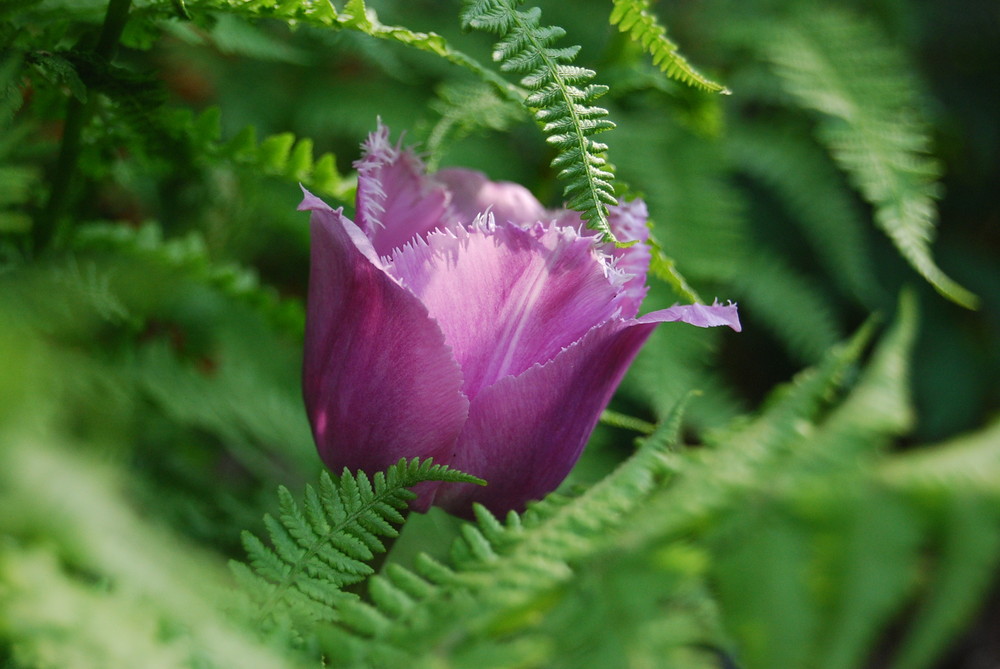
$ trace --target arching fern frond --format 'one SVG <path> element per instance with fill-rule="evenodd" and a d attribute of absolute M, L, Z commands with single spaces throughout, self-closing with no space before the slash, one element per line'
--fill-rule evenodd
<path fill-rule="evenodd" d="M 686 84 L 710 92 L 715 92 L 727 95 L 731 93 L 729 89 L 709 79 L 695 70 L 678 51 L 678 46 L 667 37 L 665 28 L 650 9 L 649 0 L 614 0 L 614 6 L 610 18 L 610 23 L 617 26 L 621 32 L 627 33 L 632 40 L 641 44 L 644 50 L 652 56 L 654 65 L 658 66 L 667 76 Z"/>
<path fill-rule="evenodd" d="M 531 109 L 547 136 L 547 141 L 557 147 L 558 153 L 551 165 L 560 169 L 559 178 L 566 181 L 564 193 L 568 198 L 567 206 L 580 212 L 588 226 L 601 232 L 608 239 L 613 240 L 606 207 L 617 203 L 613 187 L 614 174 L 604 156 L 608 145 L 594 141 L 593 135 L 614 128 L 606 110 L 593 104 L 609 88 L 591 83 L 596 72 L 571 64 L 579 50 L 579 46 L 555 48 L 551 45 L 566 33 L 561 27 L 540 25 L 540 9 L 518 11 L 515 7 L 521 3 L 516 0 L 468 0 L 462 15 L 463 25 L 501 35 L 492 56 L 504 70 L 524 74 L 521 83 L 529 92 L 523 103 Z"/>
<path fill-rule="evenodd" d="M 270 18 L 334 29 L 344 29 L 357 31 L 377 39 L 395 42 L 442 57 L 449 62 L 469 70 L 495 87 L 500 94 L 512 100 L 520 101 L 520 90 L 466 54 L 454 48 L 440 35 L 434 32 L 419 32 L 400 26 L 383 24 L 374 9 L 367 6 L 364 0 L 348 0 L 340 12 L 330 0 L 257 0 L 250 2 L 243 0 L 188 0 L 185 5 L 187 12 L 223 10 L 227 13 L 251 19 Z"/>
<path fill-rule="evenodd" d="M 751 176 L 779 198 L 791 220 L 798 224 L 813 249 L 817 261 L 825 266 L 828 274 L 848 292 L 863 303 L 870 303 L 880 292 L 865 234 L 866 223 L 852 193 L 821 146 L 805 133 L 789 133 L 769 118 L 767 122 L 751 122 L 733 130 L 725 147 L 740 169 Z"/>
<path fill-rule="evenodd" d="M 257 618 L 262 623 L 282 622 L 286 618 L 306 618 L 316 620 L 334 620 L 342 617 L 337 607 L 338 601 L 355 597 L 342 591 L 342 587 L 362 581 L 375 571 L 367 563 L 378 553 L 385 552 L 384 538 L 396 536 L 409 502 L 417 496 L 408 488 L 428 480 L 483 484 L 483 480 L 416 457 L 408 462 L 404 459 L 384 472 L 378 472 L 371 481 L 363 471 L 353 475 L 346 469 L 337 484 L 325 471 L 321 475 L 318 490 L 307 484 L 302 507 L 283 485 L 278 491 L 280 514 L 277 519 L 267 514 L 264 520 L 273 547 L 268 546 L 254 534 L 244 530 L 242 539 L 251 565 L 232 561 L 231 566 L 237 578 L 258 605 Z"/>
<path fill-rule="evenodd" d="M 782 23 L 767 42 L 766 52 L 786 90 L 804 106 L 822 112 L 817 134 L 866 200 L 874 207 L 876 223 L 891 239 L 905 259 L 942 295 L 965 307 L 974 308 L 979 299 L 946 275 L 935 263 L 930 252 L 937 216 L 935 201 L 939 193 L 940 166 L 929 154 L 931 141 L 929 125 L 914 111 L 920 107 L 915 89 L 899 52 L 886 43 L 873 26 L 846 11 L 830 8 L 821 12 L 800 13 L 794 22 Z"/>

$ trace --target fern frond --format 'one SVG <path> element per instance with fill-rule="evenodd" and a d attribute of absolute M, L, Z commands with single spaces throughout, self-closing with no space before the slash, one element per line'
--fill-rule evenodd
<path fill-rule="evenodd" d="M 726 146 L 740 169 L 760 181 L 778 196 L 787 209 L 791 219 L 800 226 L 818 261 L 826 265 L 827 272 L 851 294 L 864 303 L 869 303 L 880 293 L 869 248 L 864 237 L 865 222 L 857 208 L 853 193 L 841 185 L 838 173 L 821 147 L 805 135 L 779 130 L 770 122 L 745 124 L 731 134 Z"/>
<path fill-rule="evenodd" d="M 327 0 L 258 0 L 252 3 L 241 0 L 188 0 L 184 5 L 188 12 L 210 12 L 222 10 L 229 14 L 256 20 L 264 17 L 338 30 L 353 30 L 374 38 L 398 43 L 441 57 L 453 64 L 469 70 L 491 85 L 504 97 L 519 102 L 523 96 L 520 90 L 470 56 L 452 47 L 445 38 L 436 33 L 414 31 L 404 27 L 384 24 L 379 19 L 375 10 L 367 6 L 364 0 L 348 0 L 342 11 L 338 11 L 334 3 Z"/>
<path fill-rule="evenodd" d="M 913 669 L 928 666 L 974 613 L 979 600 L 995 577 L 995 569 L 1000 553 L 1000 517 L 997 512 L 1000 498 L 1000 419 L 981 430 L 933 448 L 916 449 L 885 463 L 879 472 L 881 480 L 932 510 L 937 523 L 942 529 L 942 545 L 934 559 L 939 572 L 929 585 L 929 595 L 919 608 L 909 632 L 901 643 L 896 668 Z M 951 491 L 961 491 L 958 497 Z"/>
<path fill-rule="evenodd" d="M 600 483 L 572 501 L 555 494 L 530 507 L 523 516 L 511 512 L 503 523 L 482 506 L 475 506 L 476 523 L 464 525 L 450 552 L 450 567 L 422 553 L 416 560 L 414 572 L 395 565 L 371 579 L 376 614 L 371 605 L 351 600 L 340 603 L 339 635 L 332 660 L 352 660 L 342 649 L 349 648 L 356 666 L 365 666 L 377 653 L 397 653 L 408 667 L 419 658 L 434 655 L 436 648 L 481 644 L 516 611 L 573 577 L 571 564 L 603 545 L 609 532 L 671 474 L 670 453 L 678 438 L 680 418 L 686 402 L 681 402 L 670 417 L 644 443 L 639 452 Z M 365 644 L 348 641 L 361 638 Z"/>
<path fill-rule="evenodd" d="M 345 470 L 338 484 L 325 471 L 321 474 L 318 491 L 307 484 L 302 507 L 285 487 L 278 487 L 280 517 L 265 516 L 264 520 L 271 542 L 270 547 L 252 533 L 243 532 L 243 544 L 255 576 L 249 575 L 245 565 L 236 562 L 233 567 L 240 581 L 258 604 L 258 621 L 274 623 L 276 618 L 305 617 L 316 620 L 349 619 L 352 624 L 368 629 L 379 624 L 377 615 L 362 607 L 341 607 L 341 601 L 355 597 L 342 591 L 343 587 L 363 580 L 374 571 L 366 562 L 386 550 L 383 539 L 397 536 L 397 526 L 403 523 L 409 501 L 417 496 L 407 488 L 426 481 L 443 481 L 483 484 L 480 479 L 425 460 L 414 459 L 400 462 L 370 479 L 363 471 L 353 474 Z"/>
<path fill-rule="evenodd" d="M 649 0 L 614 0 L 614 5 L 610 18 L 610 23 L 617 26 L 620 31 L 628 34 L 632 40 L 641 44 L 644 50 L 652 56 L 654 65 L 658 66 L 667 76 L 686 84 L 706 91 L 730 95 L 729 89 L 709 79 L 696 71 L 678 51 L 678 46 L 667 37 L 666 30 L 651 10 Z"/>
<path fill-rule="evenodd" d="M 463 25 L 500 35 L 492 56 L 503 70 L 524 74 L 521 83 L 529 92 L 523 103 L 533 110 L 536 119 L 558 152 L 551 164 L 560 170 L 558 176 L 566 182 L 564 194 L 568 199 L 567 206 L 580 212 L 588 226 L 601 232 L 606 239 L 614 240 L 608 219 L 607 207 L 617 203 L 614 193 L 612 168 L 605 158 L 607 146 L 594 140 L 593 135 L 615 127 L 607 117 L 607 111 L 592 104 L 608 90 L 606 86 L 589 83 L 597 73 L 571 64 L 580 47 L 553 48 L 552 44 L 566 33 L 561 27 L 540 25 L 540 11 L 537 7 L 522 12 L 515 8 L 521 2 L 514 0 L 467 0 L 462 15 Z"/>
<path fill-rule="evenodd" d="M 847 11 L 832 8 L 828 11 L 800 14 L 795 22 L 783 23 L 768 42 L 767 54 L 788 93 L 805 106 L 822 113 L 817 134 L 863 196 L 874 207 L 876 223 L 888 235 L 904 258 L 942 295 L 966 308 L 975 308 L 979 299 L 946 275 L 934 262 L 930 249 L 936 226 L 940 166 L 928 153 L 931 142 L 929 125 L 914 111 L 919 108 L 913 86 L 899 52 L 886 43 L 873 26 Z"/>

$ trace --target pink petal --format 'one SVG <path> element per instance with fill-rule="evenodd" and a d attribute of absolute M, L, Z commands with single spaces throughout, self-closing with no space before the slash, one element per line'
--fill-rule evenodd
<path fill-rule="evenodd" d="M 623 302 L 623 317 L 631 318 L 636 315 L 647 292 L 646 279 L 651 257 L 650 247 L 645 243 L 649 236 L 647 207 L 642 200 L 637 199 L 630 202 L 623 202 L 616 206 L 609 207 L 609 220 L 613 232 L 620 242 L 635 241 L 633 245 L 626 247 L 619 247 L 609 244 L 607 250 L 616 261 L 616 268 L 629 276 L 622 286 Z"/>
<path fill-rule="evenodd" d="M 489 210 L 497 221 L 502 223 L 533 224 L 540 221 L 546 221 L 552 217 L 527 188 L 512 182 L 492 182 L 481 172 L 460 168 L 447 168 L 437 172 L 432 178 L 446 187 L 451 196 L 451 205 L 461 224 L 468 224 Z"/>
<path fill-rule="evenodd" d="M 419 300 L 383 271 L 366 237 L 356 225 L 307 192 L 300 209 L 310 210 L 312 240 L 303 379 L 306 406 L 321 459 L 336 473 L 343 468 L 373 472 L 383 470 L 403 457 L 432 457 L 441 464 L 448 464 L 468 412 L 468 401 L 461 392 L 462 375 L 444 340 L 444 335 Z M 434 489 L 422 489 L 415 508 L 426 510 Z"/>
<path fill-rule="evenodd" d="M 426 240 L 395 253 L 388 270 L 420 299 L 440 326 L 464 374 L 463 390 L 470 399 L 502 377 L 520 374 L 533 365 L 548 361 L 595 326 L 613 317 L 618 309 L 615 288 L 604 273 L 606 268 L 591 241 L 570 229 L 536 227 L 529 231 L 511 224 L 491 226 L 481 222 L 467 230 L 431 233 Z"/>
<path fill-rule="evenodd" d="M 415 237 L 420 237 L 437 228 L 443 228 L 455 224 L 455 217 L 448 205 L 448 195 L 445 189 L 426 176 L 424 163 L 411 151 L 389 142 L 389 129 L 379 121 L 378 126 L 363 145 L 364 156 L 353 164 L 358 170 L 358 182 L 356 208 L 359 227 L 370 237 L 378 255 L 386 256 Z"/>
<path fill-rule="evenodd" d="M 611 243 L 601 243 L 601 249 L 615 260 L 615 267 L 623 275 L 620 280 L 622 315 L 625 319 L 635 317 L 648 290 L 646 281 L 651 255 L 650 248 L 645 242 L 649 239 L 648 212 L 645 202 L 640 199 L 636 199 L 630 202 L 623 202 L 608 207 L 609 224 L 614 235 L 621 242 L 637 242 L 627 247 L 619 247 Z M 583 235 L 596 237 L 599 232 L 585 227 L 583 220 L 578 212 L 567 210 L 556 212 L 558 225 L 579 229 Z"/>
<path fill-rule="evenodd" d="M 527 501 L 541 498 L 560 484 L 578 459 L 600 415 L 635 355 L 655 327 L 654 323 L 625 322 L 614 320 L 593 329 L 580 341 L 567 348 L 545 365 L 536 365 L 517 377 L 508 377 L 483 390 L 472 400 L 468 421 L 459 439 L 451 466 L 487 479 L 488 485 L 484 487 L 461 484 L 443 484 L 437 490 L 434 503 L 453 513 L 469 516 L 472 502 L 479 502 L 496 513 L 523 508 Z"/>
<path fill-rule="evenodd" d="M 736 304 L 720 305 L 717 301 L 710 305 L 697 304 L 683 305 L 676 305 L 666 309 L 647 314 L 638 320 L 644 323 L 673 322 L 678 321 L 701 327 L 727 326 L 737 332 L 742 331 Z"/>

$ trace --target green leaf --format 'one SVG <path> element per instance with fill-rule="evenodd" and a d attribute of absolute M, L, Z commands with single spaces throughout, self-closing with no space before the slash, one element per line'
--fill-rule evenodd
<path fill-rule="evenodd" d="M 614 0 L 614 5 L 610 18 L 610 23 L 617 26 L 621 32 L 627 33 L 632 40 L 639 43 L 652 58 L 655 65 L 668 76 L 688 85 L 710 92 L 715 92 L 727 95 L 731 93 L 727 88 L 705 77 L 695 70 L 678 51 L 678 46 L 667 38 L 666 31 L 650 8 L 649 0 Z"/>
<path fill-rule="evenodd" d="M 285 619 L 337 620 L 342 618 L 369 631 L 380 625 L 376 611 L 342 604 L 354 596 L 343 592 L 343 587 L 363 580 L 373 572 L 367 561 L 386 550 L 381 538 L 397 536 L 396 526 L 405 520 L 401 514 L 416 495 L 407 489 L 426 480 L 484 484 L 481 479 L 415 458 L 410 461 L 403 460 L 374 477 L 374 486 L 364 472 L 352 474 L 346 470 L 337 483 L 325 471 L 320 476 L 319 490 L 306 486 L 303 508 L 285 487 L 278 488 L 280 515 L 278 520 L 267 514 L 264 519 L 271 542 L 270 547 L 250 532 L 243 532 L 243 543 L 256 578 L 249 578 L 243 565 L 234 566 L 248 593 L 258 604 L 254 614 L 259 622 L 280 626 Z"/>
<path fill-rule="evenodd" d="M 847 11 L 830 7 L 821 12 L 799 12 L 794 22 L 781 22 L 765 45 L 767 55 L 787 92 L 803 105 L 821 112 L 817 134 L 866 200 L 874 207 L 876 223 L 891 239 L 905 259 L 942 295 L 966 308 L 975 308 L 979 299 L 947 276 L 934 262 L 930 250 L 937 220 L 935 201 L 939 196 L 940 165 L 930 155 L 931 131 L 919 110 L 915 87 L 899 53 L 868 22 Z"/>

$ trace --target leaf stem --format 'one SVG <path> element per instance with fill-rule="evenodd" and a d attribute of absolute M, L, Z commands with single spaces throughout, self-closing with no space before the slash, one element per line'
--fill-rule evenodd
<path fill-rule="evenodd" d="M 507 4 L 508 9 L 513 20 L 545 65 L 559 91 L 560 95 L 573 122 L 572 130 L 576 144 L 586 168 L 583 172 L 586 179 L 587 196 L 593 203 L 593 209 L 587 209 L 581 212 L 586 220 L 587 226 L 602 233 L 604 241 L 617 243 L 618 241 L 611 229 L 608 217 L 607 205 L 601 200 L 600 192 L 593 175 L 589 158 L 591 146 L 582 129 L 582 121 L 576 108 L 575 103 L 566 83 L 559 74 L 558 65 L 546 50 L 545 45 L 540 42 L 514 6 Z"/>
<path fill-rule="evenodd" d="M 75 97 L 69 97 L 59 155 L 50 183 L 49 198 L 34 226 L 33 242 L 36 253 L 45 248 L 54 238 L 58 239 L 69 223 L 63 219 L 72 200 L 71 194 L 79 155 L 82 133 L 94 111 L 96 97 L 90 92 L 85 103 Z M 121 34 L 127 22 L 132 0 L 110 0 L 106 12 L 99 37 L 92 53 L 98 62 L 108 62 L 114 57 Z"/>

